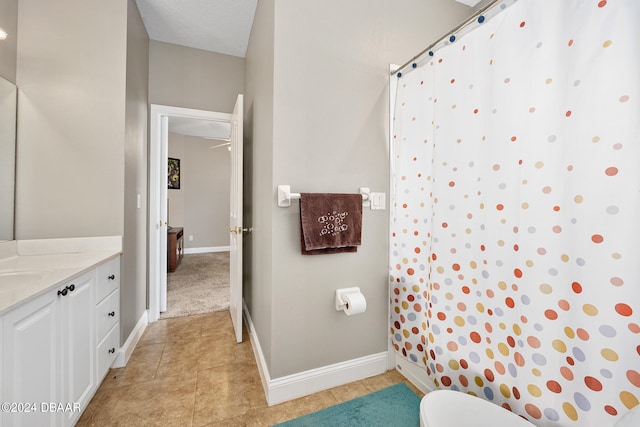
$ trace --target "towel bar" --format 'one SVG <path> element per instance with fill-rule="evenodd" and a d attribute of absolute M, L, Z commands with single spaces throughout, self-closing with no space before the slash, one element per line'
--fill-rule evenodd
<path fill-rule="evenodd" d="M 289 207 L 291 204 L 291 200 L 296 199 L 300 199 L 300 193 L 292 193 L 289 185 L 278 185 L 278 207 Z M 363 203 L 369 200 L 370 192 L 370 188 L 361 187 L 358 192 L 362 195 Z"/>

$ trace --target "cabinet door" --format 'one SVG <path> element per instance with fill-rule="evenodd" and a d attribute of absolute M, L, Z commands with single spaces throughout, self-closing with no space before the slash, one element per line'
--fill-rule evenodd
<path fill-rule="evenodd" d="M 63 404 L 77 405 L 65 408 L 64 415 L 69 421 L 64 424 L 69 425 L 79 417 L 81 410 L 84 410 L 92 396 L 96 381 L 95 374 L 95 335 L 94 318 L 95 306 L 94 302 L 95 280 L 95 271 L 93 271 L 65 284 L 68 291 L 67 295 L 61 298 L 63 318 L 64 344 L 62 353 L 64 382 Z"/>
<path fill-rule="evenodd" d="M 53 291 L 42 295 L 6 314 L 3 323 L 3 362 L 2 371 L 3 401 L 15 406 L 8 407 L 8 412 L 2 411 L 3 426 L 50 426 L 59 424 L 60 414 L 41 411 L 42 403 L 61 402 L 61 367 L 59 338 L 61 338 L 61 314 L 57 291 Z"/>

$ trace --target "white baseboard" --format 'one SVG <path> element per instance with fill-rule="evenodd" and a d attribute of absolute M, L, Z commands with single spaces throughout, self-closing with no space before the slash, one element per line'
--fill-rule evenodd
<path fill-rule="evenodd" d="M 125 367 L 138 342 L 142 336 L 148 324 L 148 311 L 145 310 L 131 333 L 124 344 L 119 350 L 118 354 L 111 367 L 115 368 Z"/>
<path fill-rule="evenodd" d="M 396 369 L 395 358 L 396 353 L 395 350 L 391 344 L 390 344 L 389 348 L 387 352 L 387 370 L 391 370 Z"/>
<path fill-rule="evenodd" d="M 217 247 L 209 247 L 189 248 L 185 248 L 184 250 L 184 254 L 197 254 L 204 253 L 225 252 L 229 252 L 230 250 L 230 246 L 221 246 Z"/>
<path fill-rule="evenodd" d="M 388 352 L 386 351 L 310 370 L 274 379 L 271 379 L 268 370 L 257 335 L 246 306 L 243 307 L 252 346 L 260 374 L 268 405 L 270 406 L 304 396 L 386 372 L 388 363 Z"/>
<path fill-rule="evenodd" d="M 243 299 L 243 311 L 247 329 L 259 372 L 265 395 L 268 401 L 269 390 L 268 387 L 270 380 L 267 364 L 259 342 L 258 337 L 247 306 Z"/>
<path fill-rule="evenodd" d="M 408 360 L 399 354 L 395 352 L 395 363 L 397 371 L 407 379 L 425 394 L 436 390 L 435 384 L 428 378 L 426 367 L 414 363 Z"/>
<path fill-rule="evenodd" d="M 273 405 L 338 386 L 387 372 L 387 351 L 370 355 L 298 373 L 275 379 L 270 381 L 268 400 L 269 405 Z"/>

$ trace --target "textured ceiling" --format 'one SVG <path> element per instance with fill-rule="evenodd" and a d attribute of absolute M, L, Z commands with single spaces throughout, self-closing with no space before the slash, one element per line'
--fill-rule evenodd
<path fill-rule="evenodd" d="M 258 0 L 136 0 L 139 9 L 149 37 L 154 40 L 241 57 L 245 57 L 248 42 Z"/>

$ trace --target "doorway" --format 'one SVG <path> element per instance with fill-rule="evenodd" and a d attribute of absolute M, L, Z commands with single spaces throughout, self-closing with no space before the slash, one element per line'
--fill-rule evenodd
<path fill-rule="evenodd" d="M 149 321 L 153 322 L 159 319 L 161 312 L 167 309 L 167 221 L 168 217 L 167 204 L 168 136 L 170 128 L 178 133 L 227 141 L 231 141 L 232 114 L 159 105 L 151 105 L 151 119 L 149 157 L 149 273 Z"/>

